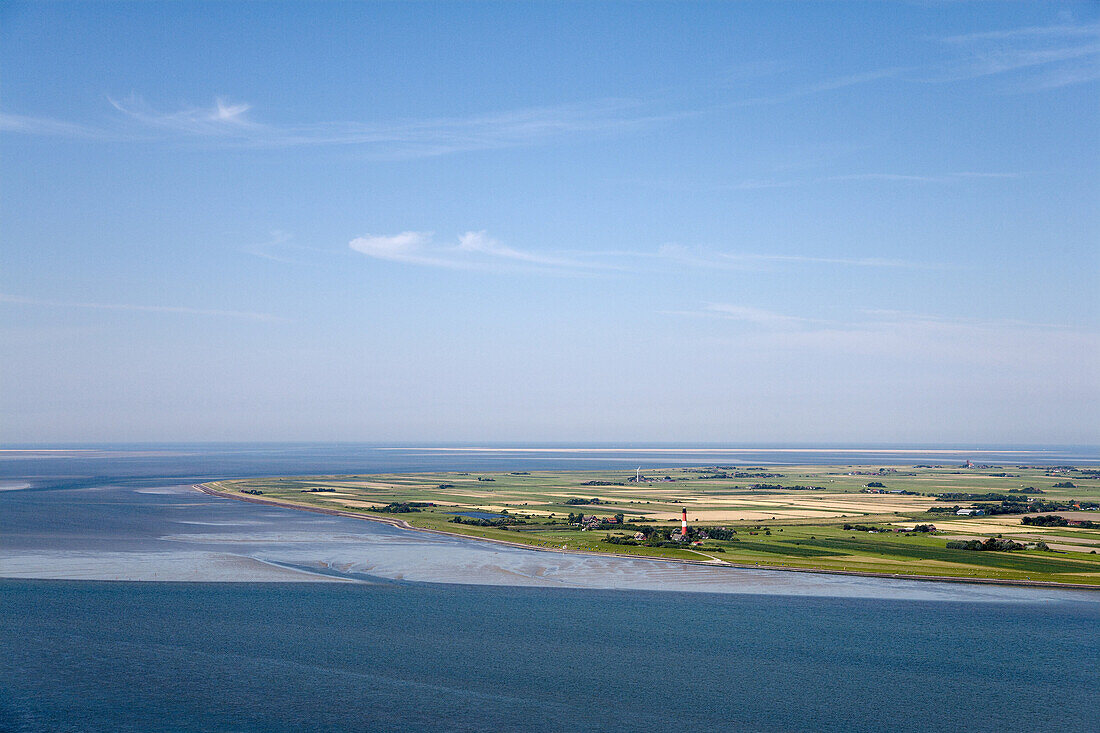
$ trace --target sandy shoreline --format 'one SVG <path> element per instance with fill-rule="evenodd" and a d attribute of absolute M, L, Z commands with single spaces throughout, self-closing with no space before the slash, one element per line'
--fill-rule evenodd
<path fill-rule="evenodd" d="M 858 576 L 873 578 L 985 585 L 1015 586 L 1100 591 L 1100 586 L 1043 581 L 979 578 L 963 578 L 948 576 L 916 575 L 825 569 L 798 568 L 757 564 L 750 565 L 733 563 L 717 559 L 702 561 L 654 557 L 613 553 L 603 553 L 540 547 L 500 539 L 479 537 L 416 527 L 403 520 L 321 507 L 302 505 L 228 492 L 213 488 L 210 484 L 194 484 L 193 488 L 209 495 L 247 502 L 382 523 L 400 529 L 508 546 L 532 551 L 578 555 L 604 558 L 609 557 L 711 567 L 723 567 L 736 569 L 769 570 L 817 574 Z"/>

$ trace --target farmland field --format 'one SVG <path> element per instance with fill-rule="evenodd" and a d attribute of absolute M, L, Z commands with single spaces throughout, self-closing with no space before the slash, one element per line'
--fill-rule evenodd
<path fill-rule="evenodd" d="M 1100 473 L 1072 467 L 900 465 L 896 466 L 714 466 L 636 471 L 558 471 L 471 473 L 452 472 L 268 478 L 211 482 L 208 490 L 250 499 L 407 523 L 416 528 L 453 533 L 546 549 L 617 554 L 728 565 L 1000 580 L 1016 582 L 1053 582 L 1100 586 Z M 680 538 L 681 510 L 689 512 L 689 536 Z M 974 540 L 985 542 L 984 549 L 963 549 L 959 546 Z"/>

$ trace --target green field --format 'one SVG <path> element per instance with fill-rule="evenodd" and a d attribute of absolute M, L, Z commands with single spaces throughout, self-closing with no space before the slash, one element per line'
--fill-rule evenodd
<path fill-rule="evenodd" d="M 708 467 L 647 470 L 637 482 L 633 471 L 555 471 L 483 473 L 432 473 L 270 478 L 212 482 L 211 489 L 255 499 L 400 520 L 417 527 L 550 549 L 620 554 L 733 565 L 1078 584 L 1100 586 L 1100 529 L 1082 527 L 1080 522 L 1100 524 L 1100 474 L 1088 468 L 917 466 L 824 466 Z M 952 549 L 948 543 L 1002 537 L 1025 547 L 1014 551 Z M 1053 515 L 1066 520 L 1066 526 L 1024 526 L 1021 518 Z M 690 540 L 677 541 L 681 508 L 689 512 Z M 959 516 L 955 509 L 982 508 L 983 515 Z M 454 522 L 462 512 L 484 513 L 493 517 L 461 517 L 466 523 Z M 897 531 L 932 524 L 935 531 Z"/>

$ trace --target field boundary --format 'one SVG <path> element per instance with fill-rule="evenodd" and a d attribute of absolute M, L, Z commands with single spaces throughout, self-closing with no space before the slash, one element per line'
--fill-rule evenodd
<path fill-rule="evenodd" d="M 200 483 L 191 487 L 208 495 L 252 503 L 382 523 L 400 529 L 474 541 L 492 543 L 534 551 L 600 557 L 609 557 L 711 567 L 722 567 L 734 569 L 767 570 L 828 575 L 842 575 L 886 579 L 957 583 L 973 585 L 998 585 L 1051 588 L 1100 592 L 1100 585 L 1094 585 L 1010 579 L 980 578 L 962 578 L 949 576 L 917 575 L 829 569 L 803 568 L 757 564 L 734 563 L 718 559 L 703 561 L 601 552 L 594 552 L 534 546 L 521 543 L 425 528 L 416 527 L 403 520 L 362 513 L 299 504 L 224 491 L 213 487 L 216 482 Z"/>

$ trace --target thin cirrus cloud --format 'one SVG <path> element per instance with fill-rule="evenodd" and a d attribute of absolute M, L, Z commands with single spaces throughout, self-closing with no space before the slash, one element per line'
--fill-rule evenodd
<path fill-rule="evenodd" d="M 739 251 L 722 251 L 671 243 L 662 245 L 655 253 L 629 252 L 613 253 L 627 257 L 662 260 L 662 267 L 671 264 L 712 269 L 745 270 L 760 270 L 775 265 L 833 265 L 874 268 L 939 269 L 942 265 L 937 263 L 874 257 L 849 257 L 747 252 Z"/>
<path fill-rule="evenodd" d="M 309 265 L 316 264 L 319 255 L 332 256 L 337 250 L 308 246 L 296 243 L 292 234 L 288 232 L 276 229 L 272 231 L 266 240 L 247 245 L 240 250 L 247 254 L 266 260 L 283 264 L 300 265 Z"/>
<path fill-rule="evenodd" d="M 56 308 L 82 309 L 137 312 L 162 313 L 201 316 L 221 317 L 268 322 L 282 322 L 286 319 L 267 313 L 246 311 L 198 308 L 182 306 L 175 306 L 67 301 L 33 298 L 0 293 L 0 303 Z"/>
<path fill-rule="evenodd" d="M 724 303 L 710 303 L 695 314 L 743 322 L 768 328 L 778 328 L 787 329 L 800 327 L 820 321 L 748 306 Z"/>
<path fill-rule="evenodd" d="M 839 265 L 861 267 L 916 269 L 937 269 L 944 266 L 940 264 L 887 258 L 869 257 L 855 258 L 770 254 L 744 253 L 722 253 L 722 257 L 734 262 L 753 263 L 791 263 Z"/>
<path fill-rule="evenodd" d="M 80 124 L 47 118 L 7 113 L 0 112 L 0 132 L 16 133 L 36 135 L 91 139 L 108 137 L 104 131 Z"/>
<path fill-rule="evenodd" d="M 736 323 L 737 344 L 759 350 L 800 351 L 820 357 L 844 354 L 860 354 L 877 358 L 934 359 L 942 362 L 970 362 L 983 365 L 1002 363 L 1018 370 L 1024 361 L 1033 364 L 1063 362 L 1059 355 L 1069 352 L 1079 355 L 1076 370 L 1082 375 L 1092 372 L 1100 361 L 1100 335 L 1093 330 L 1074 328 L 1064 324 L 1039 323 L 1010 319 L 986 319 L 966 317 L 948 317 L 894 310 L 863 310 L 846 319 L 827 319 L 794 315 L 740 304 L 709 303 L 693 310 L 663 311 L 667 315 Z"/>
<path fill-rule="evenodd" d="M 118 140 L 146 140 L 169 134 L 187 139 L 258 148 L 342 145 L 360 147 L 379 158 L 412 158 L 437 156 L 460 152 L 525 146 L 578 134 L 618 133 L 692 117 L 723 109 L 781 103 L 892 77 L 899 69 L 884 69 L 837 77 L 772 96 L 740 99 L 714 105 L 660 111 L 669 100 L 608 98 L 588 102 L 517 109 L 483 115 L 396 120 L 388 122 L 333 121 L 279 124 L 254 119 L 252 105 L 218 97 L 212 106 L 190 106 L 174 110 L 157 109 L 135 94 L 121 99 L 108 97 L 108 102 L 123 117 L 105 128 L 43 118 L 0 113 L 0 130 L 25 134 Z"/>
<path fill-rule="evenodd" d="M 564 274 L 603 269 L 608 269 L 605 265 L 557 255 L 537 253 L 508 246 L 491 237 L 484 231 L 469 231 L 457 237 L 455 241 L 444 243 L 436 242 L 432 232 L 407 231 L 394 235 L 367 235 L 350 240 L 349 248 L 371 258 L 407 264 L 465 270 L 524 270 L 547 271 Z"/>
<path fill-rule="evenodd" d="M 1093 37 L 1100 36 L 1100 23 L 1078 25 L 1068 24 L 1060 24 L 1040 26 L 1034 26 L 961 34 L 949 36 L 939 39 L 946 43 L 966 44 L 978 41 L 994 41 L 1018 39 L 1045 39 L 1049 38 L 1062 39 L 1081 37 Z"/>
<path fill-rule="evenodd" d="M 588 103 L 528 108 L 466 117 L 442 117 L 373 123 L 353 121 L 277 124 L 256 119 L 251 105 L 219 98 L 210 106 L 191 106 L 174 110 L 157 109 L 136 95 L 122 99 L 108 98 L 109 103 L 120 116 L 99 127 L 40 117 L 0 113 L 0 132 L 114 141 L 148 141 L 169 138 L 248 148 L 274 148 L 334 146 L 358 146 L 368 157 L 396 159 L 430 157 L 468 151 L 498 149 L 538 144 L 562 137 L 581 134 L 609 134 L 665 122 L 694 113 L 688 112 L 661 113 L 630 99 L 603 99 Z"/>
<path fill-rule="evenodd" d="M 643 272 L 656 269 L 664 272 L 670 268 L 693 269 L 758 270 L 777 265 L 832 265 L 883 268 L 935 269 L 937 264 L 874 257 L 856 258 L 729 252 L 667 243 L 653 251 L 611 250 L 534 252 L 507 245 L 492 237 L 485 231 L 469 231 L 448 242 L 438 242 L 432 232 L 405 231 L 394 235 L 366 235 L 349 241 L 349 249 L 374 259 L 411 265 L 463 270 L 505 271 L 523 270 L 558 275 Z"/>
<path fill-rule="evenodd" d="M 667 314 L 698 317 L 704 317 L 741 322 L 769 328 L 833 329 L 838 327 L 865 330 L 877 330 L 913 327 L 947 329 L 980 330 L 1023 329 L 1066 332 L 1072 330 L 1064 324 L 1042 323 L 1010 319 L 983 319 L 964 317 L 947 317 L 890 309 L 863 309 L 859 311 L 860 319 L 844 321 L 794 315 L 740 304 L 710 302 L 695 310 L 666 311 Z"/>
<path fill-rule="evenodd" d="M 1067 24 L 975 32 L 936 39 L 949 55 L 938 62 L 867 70 L 833 77 L 766 96 L 751 96 L 699 105 L 678 105 L 658 95 L 645 99 L 606 98 L 590 102 L 518 109 L 472 116 L 399 119 L 384 122 L 326 121 L 303 123 L 277 123 L 258 120 L 250 104 L 219 98 L 210 106 L 191 106 L 173 110 L 158 109 L 134 94 L 124 99 L 107 98 L 120 117 L 99 126 L 21 114 L 0 113 L 0 132 L 118 141 L 162 139 L 165 135 L 209 143 L 261 148 L 338 145 L 357 146 L 368 156 L 380 158 L 414 158 L 537 144 L 569 135 L 606 133 L 610 134 L 736 108 L 784 103 L 882 81 L 944 83 L 1017 73 L 1015 91 L 1030 92 L 1084 83 L 1100 79 L 1100 23 L 1078 25 Z M 753 187 L 773 187 L 785 184 L 764 182 Z M 779 68 L 765 63 L 762 73 Z"/>
<path fill-rule="evenodd" d="M 924 81 L 951 82 L 1016 73 L 1023 76 L 1016 91 L 1030 92 L 1090 82 L 1100 78 L 1100 23 L 1037 26 L 955 35 L 939 39 L 943 44 L 964 52 L 963 56 L 945 63 Z"/>
<path fill-rule="evenodd" d="M 838 174 L 825 176 L 785 179 L 749 179 L 732 184 L 726 187 L 736 190 L 762 190 L 816 185 L 824 183 L 867 182 L 909 184 L 940 184 L 944 185 L 959 184 L 967 181 L 1020 179 L 1021 173 L 1013 172 L 979 171 L 963 171 L 940 173 L 885 172 L 881 171 Z"/>
<path fill-rule="evenodd" d="M 131 97 L 125 100 L 110 100 L 113 107 L 141 128 L 165 131 L 191 138 L 213 139 L 246 147 L 279 147 L 346 145 L 361 146 L 381 157 L 428 157 L 458 152 L 513 147 L 541 142 L 570 134 L 613 132 L 663 121 L 678 116 L 644 112 L 634 100 L 606 99 L 590 103 L 529 108 L 475 116 L 400 120 L 388 123 L 326 122 L 281 125 L 253 119 L 250 105 L 218 99 L 212 107 L 191 107 L 174 111 L 157 110 L 139 98 Z"/>
<path fill-rule="evenodd" d="M 729 108 L 760 106 L 778 104 L 876 82 L 895 78 L 908 69 L 901 67 L 890 67 L 836 77 L 812 84 L 801 86 L 778 94 L 746 98 L 725 103 L 722 107 Z"/>
<path fill-rule="evenodd" d="M 252 106 L 241 103 L 232 103 L 222 98 L 217 98 L 212 107 L 190 107 L 170 112 L 156 111 L 139 97 L 132 96 L 124 100 L 117 100 L 108 96 L 109 103 L 118 111 L 131 120 L 151 128 L 158 128 L 191 135 L 212 135 L 234 137 L 245 137 L 263 134 L 267 126 L 252 121 L 246 116 Z"/>

